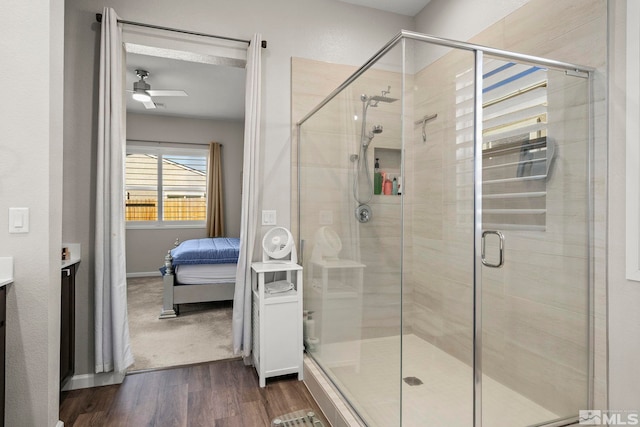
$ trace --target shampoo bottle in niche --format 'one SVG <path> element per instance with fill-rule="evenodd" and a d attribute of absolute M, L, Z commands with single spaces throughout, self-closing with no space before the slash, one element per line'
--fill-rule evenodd
<path fill-rule="evenodd" d="M 392 193 L 392 189 L 393 187 L 392 182 L 389 178 L 388 174 L 386 174 L 384 178 L 383 189 L 384 196 L 385 195 L 391 195 Z"/>
<path fill-rule="evenodd" d="M 383 180 L 381 170 L 380 172 L 379 158 L 376 158 L 374 170 L 374 194 L 378 195 L 382 193 L 382 188 Z"/>
<path fill-rule="evenodd" d="M 392 183 L 392 194 L 394 195 L 398 195 L 398 182 L 396 177 L 394 177 Z"/>

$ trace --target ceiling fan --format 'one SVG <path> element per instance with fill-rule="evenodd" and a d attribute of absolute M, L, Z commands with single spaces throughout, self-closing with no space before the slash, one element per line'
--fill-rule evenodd
<path fill-rule="evenodd" d="M 148 109 L 155 109 L 157 106 L 152 97 L 178 96 L 189 96 L 184 90 L 152 90 L 150 84 L 146 82 L 146 79 L 149 75 L 149 71 L 138 69 L 134 71 L 140 80 L 133 84 L 132 98 L 137 101 L 141 102 Z"/>

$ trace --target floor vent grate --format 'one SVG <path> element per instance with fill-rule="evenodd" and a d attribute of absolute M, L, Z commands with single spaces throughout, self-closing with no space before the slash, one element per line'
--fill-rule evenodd
<path fill-rule="evenodd" d="M 411 376 L 409 377 L 402 378 L 404 379 L 402 380 L 410 386 L 415 386 L 422 385 L 423 383 L 420 379 L 416 377 Z"/>
<path fill-rule="evenodd" d="M 271 425 L 273 427 L 301 426 L 310 427 L 325 427 L 323 423 L 316 417 L 315 413 L 309 410 L 302 410 L 283 415 L 275 418 L 272 420 Z"/>

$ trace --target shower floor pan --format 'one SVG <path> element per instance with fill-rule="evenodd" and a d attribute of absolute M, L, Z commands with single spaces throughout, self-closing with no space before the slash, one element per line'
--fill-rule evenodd
<path fill-rule="evenodd" d="M 420 426 L 425 427 L 468 427 L 473 425 L 473 388 L 471 367 L 438 348 L 414 335 L 404 335 L 403 377 L 412 379 L 402 382 L 403 405 L 402 425 L 406 427 Z M 332 367 L 334 381 L 370 427 L 399 426 L 400 403 L 398 393 L 399 337 L 361 340 L 360 363 L 356 366 Z M 493 427 L 527 426 L 558 419 L 559 416 L 489 377 L 483 376 L 483 417 Z M 418 384 L 413 378 L 421 380 L 422 384 Z"/>

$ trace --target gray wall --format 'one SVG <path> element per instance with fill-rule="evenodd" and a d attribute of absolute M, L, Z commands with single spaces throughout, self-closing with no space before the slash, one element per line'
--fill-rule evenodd
<path fill-rule="evenodd" d="M 3 98 L 0 106 L 0 256 L 14 256 L 14 283 L 7 288 L 6 335 L 6 426 L 54 426 L 58 419 L 59 345 L 60 323 L 60 261 L 62 210 L 62 144 L 63 32 L 64 6 L 62 0 L 35 1 L 2 3 L 0 23 L 5 39 L 0 45 L 0 90 Z M 8 234 L 8 207 L 27 207 L 30 211 L 30 231 L 26 234 Z M 25 96 L 26 87 L 28 92 L 37 95 L 37 101 Z"/>
<path fill-rule="evenodd" d="M 248 39 L 253 33 L 260 32 L 270 45 L 263 53 L 262 110 L 262 148 L 260 165 L 264 179 L 261 209 L 273 209 L 277 211 L 278 224 L 288 226 L 290 215 L 290 141 L 291 137 L 290 102 L 290 58 L 294 56 L 355 65 L 361 64 L 402 28 L 412 29 L 413 18 L 347 4 L 333 0 L 277 0 L 266 2 L 259 0 L 223 0 L 215 2 L 196 0 L 180 5 L 179 12 L 172 0 L 144 0 L 133 2 L 125 0 L 66 0 L 65 7 L 64 153 L 65 157 L 64 192 L 63 239 L 67 242 L 82 243 L 83 260 L 77 278 L 76 375 L 88 374 L 94 372 L 93 266 L 95 179 L 94 171 L 97 116 L 97 90 L 99 55 L 99 25 L 95 21 L 95 14 L 105 6 L 112 7 L 124 19 Z"/>
<path fill-rule="evenodd" d="M 163 142 L 174 142 L 198 144 L 207 144 L 212 141 L 222 143 L 223 186 L 225 205 L 225 235 L 231 237 L 240 237 L 241 186 L 241 174 L 243 158 L 244 121 L 223 121 L 137 114 L 128 113 L 127 118 L 127 139 Z M 206 237 L 206 230 L 201 228 L 139 229 L 128 228 L 126 233 L 127 265 L 127 274 L 148 273 L 159 274 L 158 270 L 168 249 L 172 248 L 176 238 L 183 240 Z"/>

